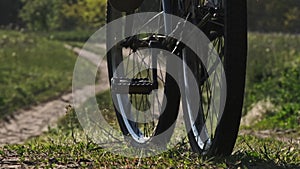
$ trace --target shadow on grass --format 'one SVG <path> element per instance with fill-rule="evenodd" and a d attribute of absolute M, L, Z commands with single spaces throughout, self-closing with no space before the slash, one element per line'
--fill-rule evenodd
<path fill-rule="evenodd" d="M 252 152 L 246 151 L 244 152 L 237 152 L 232 155 L 232 156 L 222 159 L 215 159 L 214 162 L 222 165 L 226 164 L 227 165 L 223 167 L 230 168 L 262 168 L 266 169 L 285 168 L 292 168 L 296 169 L 300 168 L 300 164 L 292 164 L 282 161 L 278 161 L 275 159 L 265 159 L 261 157 L 257 156 L 258 155 Z"/>

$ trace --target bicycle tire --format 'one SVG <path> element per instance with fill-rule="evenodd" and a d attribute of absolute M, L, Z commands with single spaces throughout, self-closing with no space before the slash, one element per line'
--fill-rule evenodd
<path fill-rule="evenodd" d="M 157 144 L 156 140 L 151 139 L 151 137 L 156 136 L 162 133 L 171 128 L 171 132 L 174 128 L 174 125 L 173 125 L 176 120 L 178 113 L 180 98 L 179 88 L 174 79 L 169 75 L 165 74 L 163 87 L 164 87 L 163 91 L 168 101 L 166 103 L 164 111 L 159 113 L 160 115 L 155 126 L 151 126 L 155 129 L 150 132 L 152 132 L 147 142 L 139 142 L 137 136 L 144 137 L 145 132 L 140 135 L 138 135 L 142 132 L 140 126 L 139 122 L 134 122 L 128 117 L 124 117 L 121 111 L 125 111 L 125 114 L 130 114 L 132 109 L 128 108 L 123 105 L 124 109 L 117 105 L 123 104 L 121 100 L 115 99 L 118 103 L 114 103 L 115 111 L 120 129 L 124 136 L 129 136 L 131 142 L 136 143 L 140 145 L 146 143 L 153 143 Z M 125 48 L 118 43 L 107 52 L 107 63 L 109 75 L 110 83 L 112 87 L 111 79 L 113 79 L 115 75 L 116 68 L 124 61 L 127 56 L 123 55 L 122 50 Z M 107 9 L 106 22 L 109 23 L 116 19 L 121 18 L 123 13 L 113 8 L 108 1 L 107 4 Z M 119 33 L 124 32 L 120 29 L 125 29 L 127 28 L 115 28 L 115 30 L 107 30 L 107 43 L 110 43 L 109 40 L 113 39 L 113 36 L 125 36 Z M 159 140 L 160 146 L 166 145 L 169 141 L 171 137 L 171 133 L 165 136 L 164 140 Z M 112 91 L 111 93 L 112 97 L 114 98 L 118 97 Z M 142 7 L 148 11 L 152 10 L 144 7 Z M 132 93 L 127 96 L 133 98 Z M 125 22 L 125 27 L 128 25 Z M 130 47 L 126 47 L 130 49 L 131 51 Z M 142 95 L 147 95 L 146 93 Z M 131 14 L 135 12 L 131 12 Z M 137 51 L 138 49 L 134 49 Z"/>
<path fill-rule="evenodd" d="M 225 107 L 222 115 L 220 119 L 214 120 L 219 122 L 211 132 L 207 131 L 206 121 L 205 116 L 208 117 L 205 111 L 209 111 L 205 102 L 204 93 L 200 92 L 204 89 L 207 82 L 199 84 L 200 98 L 200 109 L 197 117 L 193 125 L 191 121 L 191 116 L 188 109 L 189 99 L 183 97 L 183 106 L 185 123 L 188 130 L 188 137 L 192 150 L 200 154 L 205 154 L 213 156 L 226 156 L 231 154 L 233 150 L 238 133 L 240 122 L 243 102 L 245 82 L 247 47 L 247 27 L 246 0 L 224 0 L 224 25 L 221 32 L 219 26 L 212 24 L 208 24 L 202 28 L 202 30 L 212 42 L 220 38 L 223 38 L 222 49 L 217 51 L 220 56 L 226 76 L 227 90 Z M 189 48 L 183 49 L 183 55 L 189 56 L 183 58 L 184 61 L 193 72 L 196 79 L 200 79 L 206 73 L 203 73 L 203 65 Z M 212 36 L 211 32 L 216 32 L 216 29 L 222 33 L 218 37 Z M 200 136 L 204 130 L 208 136 Z M 188 97 L 188 93 L 183 93 L 184 97 Z"/>

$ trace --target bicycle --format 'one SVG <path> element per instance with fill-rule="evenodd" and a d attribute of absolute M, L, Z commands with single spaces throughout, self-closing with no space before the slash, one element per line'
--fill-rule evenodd
<path fill-rule="evenodd" d="M 187 129 L 188 137 L 192 150 L 200 154 L 206 154 L 215 156 L 230 155 L 234 147 L 238 132 L 242 109 L 245 80 L 247 45 L 247 27 L 246 0 L 179 0 L 175 1 L 169 0 L 156 0 L 152 1 L 134 0 L 127 0 L 127 5 L 115 0 L 109 0 L 107 4 L 107 23 L 126 15 L 142 12 L 158 12 L 162 15 L 171 14 L 183 18 L 197 26 L 207 36 L 222 62 L 226 76 L 227 90 L 225 107 L 221 116 L 213 113 L 210 106 L 212 89 L 209 79 L 212 75 L 211 70 L 207 70 L 203 61 L 199 59 L 193 51 L 178 40 L 163 35 L 159 35 L 159 31 L 167 31 L 168 27 L 167 20 L 162 20 L 159 24 L 164 26 L 156 33 L 148 34 L 142 34 L 126 37 L 134 26 L 134 20 L 130 19 L 125 21 L 124 26 L 107 30 L 107 44 L 111 43 L 115 37 L 125 37 L 122 41 L 109 50 L 107 54 L 107 62 L 112 96 L 119 125 L 123 134 L 130 137 L 132 142 L 142 145 L 148 142 L 156 142 L 153 138 L 167 130 L 173 131 L 175 122 L 178 115 L 180 100 L 182 100 L 185 124 Z M 175 54 L 182 62 L 178 75 L 174 77 L 167 73 L 172 61 L 171 57 L 166 58 L 158 56 L 158 53 L 145 53 L 144 49 L 152 48 L 160 48 Z M 193 91 L 189 91 L 191 78 L 187 75 L 187 69 L 191 70 L 196 81 L 200 98 L 199 102 L 191 99 Z M 193 117 L 193 113 L 189 106 L 196 104 L 200 106 L 197 117 Z M 176 78 L 182 78 L 181 86 L 185 89 L 180 94 L 180 88 Z M 163 145 L 167 143 L 172 135 L 164 135 Z M 145 64 L 151 65 L 145 69 Z M 151 121 L 147 121 L 150 115 Z M 158 109 L 152 106 L 157 105 Z"/>

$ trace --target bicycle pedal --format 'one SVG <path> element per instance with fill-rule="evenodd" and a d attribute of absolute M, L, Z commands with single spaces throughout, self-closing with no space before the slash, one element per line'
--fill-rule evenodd
<path fill-rule="evenodd" d="M 128 78 L 122 78 L 118 77 L 116 78 L 112 78 L 111 81 L 111 89 L 113 93 L 120 94 L 150 94 L 154 88 L 154 86 L 152 82 L 147 78 L 136 78 L 132 79 Z"/>

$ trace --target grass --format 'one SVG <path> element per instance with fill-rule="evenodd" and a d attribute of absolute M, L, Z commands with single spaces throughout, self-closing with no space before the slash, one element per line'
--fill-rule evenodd
<path fill-rule="evenodd" d="M 97 43 L 105 43 L 105 38 L 101 38 L 103 37 L 100 35 L 99 36 L 99 32 L 95 35 L 93 35 L 97 32 L 96 28 L 95 30 L 91 30 L 87 29 L 89 30 L 81 30 L 63 31 L 59 31 L 43 32 L 39 32 L 38 34 L 50 40 L 55 40 L 63 42 L 72 46 L 72 47 L 76 47 L 79 48 L 85 47 L 84 49 L 94 53 L 103 55 L 105 54 L 102 48 L 93 43 L 91 43 L 92 42 L 97 41 Z M 86 42 L 91 42 L 89 43 L 90 44 L 86 44 Z"/>
<path fill-rule="evenodd" d="M 174 148 L 156 156 L 145 158 L 129 158 L 110 153 L 98 145 L 93 143 L 84 133 L 79 124 L 74 113 L 73 109 L 69 107 L 66 117 L 61 120 L 57 128 L 53 128 L 45 135 L 33 139 L 22 145 L 7 145 L 0 149 L 0 159 L 4 160 L 13 156 L 18 157 L 19 163 L 29 167 L 32 166 L 39 168 L 79 167 L 80 168 L 170 168 L 251 168 L 255 167 L 260 168 L 300 168 L 300 163 L 299 144 L 282 142 L 271 139 L 263 139 L 252 136 L 243 135 L 238 137 L 237 143 L 234 152 L 232 156 L 223 158 L 200 156 L 192 152 L 185 139 L 178 143 Z M 109 109 L 108 114 L 113 113 L 111 102 L 108 96 L 108 91 L 97 96 L 100 109 Z"/>
<path fill-rule="evenodd" d="M 0 157 L 4 159 L 10 156 L 14 155 L 18 157 L 21 164 L 25 164 L 27 166 L 34 166 L 38 168 L 46 167 L 49 168 L 57 168 L 63 166 L 68 168 L 72 167 L 89 168 L 173 168 L 251 168 L 300 168 L 299 157 L 299 145 L 291 144 L 286 144 L 266 139 L 260 139 L 249 136 L 244 137 L 239 137 L 236 150 L 231 157 L 221 158 L 202 157 L 197 154 L 191 152 L 189 148 L 185 142 L 178 144 L 175 148 L 157 156 L 145 158 L 128 158 L 116 155 L 106 151 L 97 145 L 87 140 L 74 143 L 72 139 L 64 138 L 65 140 L 58 141 L 55 137 L 50 139 L 50 137 L 31 142 L 24 145 L 20 145 L 6 146 L 1 149 L 2 154 Z M 249 146 L 251 145 L 255 145 L 255 147 Z M 52 136 L 57 136 L 56 134 Z"/>
<path fill-rule="evenodd" d="M 255 33 L 248 33 L 248 55 L 247 84 L 250 88 L 253 84 L 262 82 L 262 81 L 271 77 L 278 76 L 278 74 L 284 70 L 294 67 L 298 67 L 300 63 L 300 51 L 299 47 L 300 43 L 300 35 L 283 34 L 275 33 L 271 34 Z"/>
<path fill-rule="evenodd" d="M 299 124 L 300 122 L 300 104 L 290 103 L 289 104 L 285 104 L 282 106 L 280 108 L 277 112 L 273 112 L 266 115 L 265 118 L 260 121 L 253 126 L 251 127 L 259 130 L 270 129 L 277 130 L 275 129 L 287 130 L 291 129 L 300 131 L 299 130 L 300 128 Z"/>
<path fill-rule="evenodd" d="M 278 99 L 283 95 L 279 95 L 278 96 L 279 92 L 284 93 L 292 93 L 292 95 L 294 91 L 300 91 L 297 82 L 299 85 L 300 53 L 300 35 L 280 34 L 274 34 L 250 33 L 248 37 L 249 41 L 248 54 L 247 73 L 246 90 L 246 100 L 245 104 L 246 112 L 250 108 L 252 103 L 255 103 L 260 100 L 267 97 L 272 98 L 276 97 Z M 288 103 L 291 100 L 287 100 Z M 273 91 L 271 90 L 276 89 Z"/>
<path fill-rule="evenodd" d="M 51 40 L 65 41 L 68 42 L 86 42 L 93 34 L 96 30 L 75 30 L 71 31 L 59 31 L 43 32 L 39 32 L 38 34 L 47 38 Z"/>
<path fill-rule="evenodd" d="M 5 116 L 18 109 L 24 107 L 44 101 L 58 96 L 62 93 L 71 89 L 72 77 L 73 70 L 76 59 L 75 55 L 71 52 L 66 50 L 61 42 L 49 40 L 41 36 L 31 33 L 25 33 L 14 31 L 0 30 L 0 42 L 1 46 L 0 53 L 0 75 L 0 118 Z"/>
<path fill-rule="evenodd" d="M 254 135 L 239 135 L 234 151 L 230 157 L 223 158 L 200 156 L 191 151 L 186 139 L 179 143 L 172 149 L 166 152 L 156 156 L 147 158 L 128 158 L 110 153 L 98 145 L 93 143 L 84 133 L 79 124 L 74 113 L 73 109 L 69 107 L 66 117 L 61 120 L 57 128 L 50 129 L 50 131 L 44 135 L 30 140 L 26 143 L 21 145 L 6 145 L 0 149 L 0 164 L 9 158 L 17 157 L 18 163 L 29 167 L 44 168 L 74 167 L 85 168 L 189 168 L 276 168 L 300 168 L 300 144 L 293 141 L 278 141 L 275 137 L 261 138 Z M 246 97 L 246 106 L 245 110 L 251 108 L 251 105 L 263 99 L 270 99 L 273 103 L 277 105 L 276 112 L 268 113 L 263 120 L 250 127 L 253 130 L 277 129 L 286 130 L 299 131 L 299 113 L 300 108 L 299 103 L 300 79 L 299 75 L 300 65 L 300 36 L 295 35 L 250 33 L 249 36 L 249 52 L 247 82 Z M 98 103 L 101 110 L 106 110 L 104 116 L 108 119 L 113 119 L 113 110 L 108 91 L 97 96 Z M 300 133 L 296 132 L 291 138 L 299 137 Z M 82 44 L 76 42 L 79 47 Z M 280 136 L 287 137 L 285 134 Z"/>
<path fill-rule="evenodd" d="M 247 77 L 244 112 L 246 112 L 250 109 L 252 105 L 262 100 L 270 100 L 277 108 L 271 112 L 264 115 L 263 120 L 257 123 L 253 128 L 261 130 L 266 129 L 299 129 L 300 119 L 300 105 L 299 107 L 300 99 L 300 48 L 299 50 L 300 42 L 300 35 L 280 34 L 272 34 L 250 33 L 249 36 L 249 53 L 248 60 Z"/>

